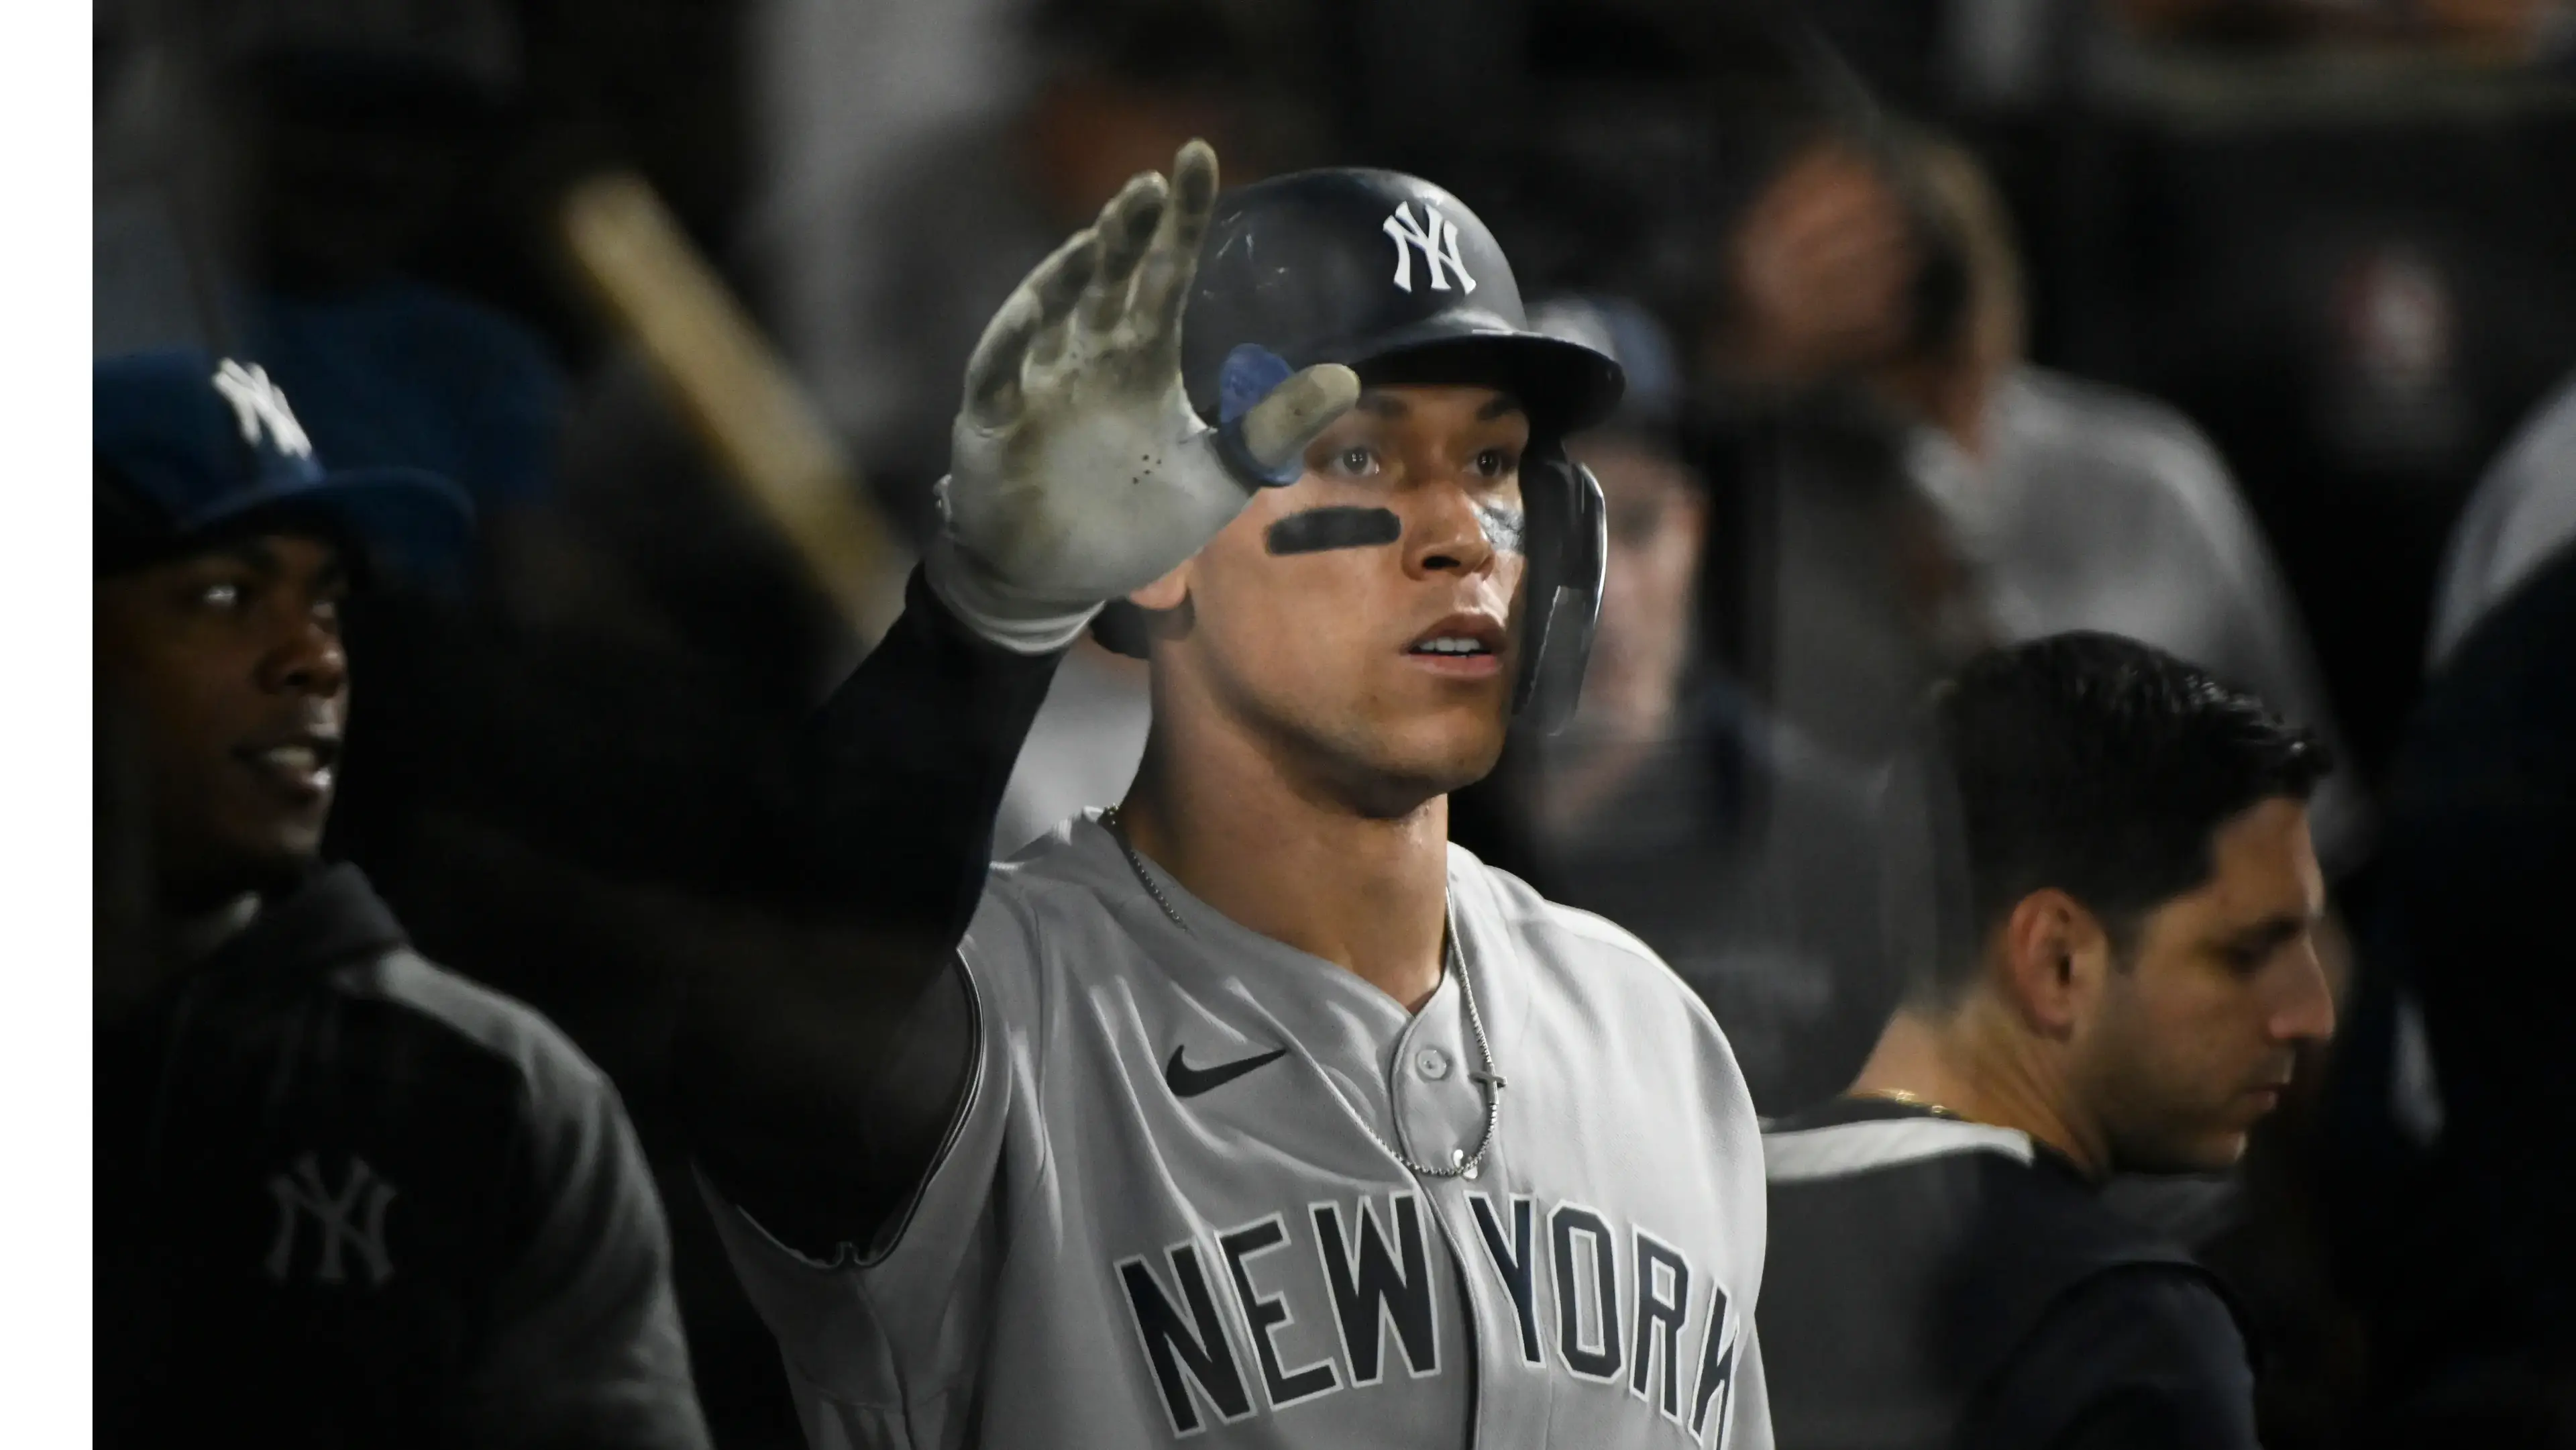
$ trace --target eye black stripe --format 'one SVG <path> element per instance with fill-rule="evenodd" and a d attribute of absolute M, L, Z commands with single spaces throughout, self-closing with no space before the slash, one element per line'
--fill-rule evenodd
<path fill-rule="evenodd" d="M 1286 555 L 1393 544 L 1401 537 L 1402 522 L 1393 511 L 1380 507 L 1322 506 L 1287 516 L 1271 524 L 1264 538 L 1271 555 Z"/>

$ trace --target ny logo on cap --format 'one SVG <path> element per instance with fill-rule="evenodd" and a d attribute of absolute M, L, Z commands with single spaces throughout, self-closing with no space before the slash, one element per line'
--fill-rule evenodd
<path fill-rule="evenodd" d="M 309 457 L 313 447 L 282 393 L 258 364 L 245 365 L 229 359 L 223 361 L 212 379 L 212 386 L 231 404 L 237 416 L 244 441 L 256 448 L 264 429 L 276 449 L 293 457 Z"/>
<path fill-rule="evenodd" d="M 1447 274 L 1454 271 L 1461 291 L 1472 293 L 1477 285 L 1460 257 L 1457 224 L 1442 217 L 1427 201 L 1421 206 L 1425 221 L 1417 225 L 1403 202 L 1382 225 L 1382 230 L 1394 241 L 1397 252 L 1393 283 L 1408 293 L 1412 292 L 1412 256 L 1417 249 L 1422 255 L 1431 290 L 1451 290 Z"/>

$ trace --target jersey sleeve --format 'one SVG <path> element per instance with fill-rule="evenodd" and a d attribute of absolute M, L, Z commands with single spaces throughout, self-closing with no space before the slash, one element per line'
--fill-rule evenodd
<path fill-rule="evenodd" d="M 777 1339 L 814 1450 L 886 1445 L 961 1445 L 976 1390 L 975 1371 L 991 1325 L 1003 1227 L 1002 1166 L 1018 1085 L 1032 1073 L 1022 1051 L 1036 1008 L 1015 990 L 1033 948 L 1030 930 L 1009 902 L 990 896 L 957 952 L 955 976 L 967 1005 L 974 1064 L 927 1169 L 910 1193 L 865 1240 L 842 1240 L 818 1255 L 786 1240 L 702 1172 L 699 1179 L 740 1282 Z"/>
<path fill-rule="evenodd" d="M 526 1116 L 515 1178 L 520 1216 L 534 1227 L 494 1289 L 492 1338 L 459 1402 L 466 1443 L 496 1447 L 541 1446 L 556 1450 L 701 1450 L 710 1443 L 696 1395 L 672 1283 L 666 1217 L 640 1144 L 613 1086 L 570 1045 L 549 1032 L 538 1038 L 528 1064 Z"/>
<path fill-rule="evenodd" d="M 1989 1390 L 1972 1422 L 1983 1428 L 1961 1444 L 2045 1447 L 2049 1450 L 2257 1450 L 2252 1372 L 2241 1333 L 2224 1303 L 2197 1271 L 2167 1266 L 2137 1266 L 2109 1272 L 2080 1287 L 2050 1311 Z"/>

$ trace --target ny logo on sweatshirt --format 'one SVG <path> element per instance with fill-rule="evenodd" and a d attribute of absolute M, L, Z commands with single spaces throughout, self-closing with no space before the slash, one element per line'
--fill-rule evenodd
<path fill-rule="evenodd" d="M 364 1267 L 370 1287 L 382 1286 L 395 1272 L 385 1244 L 385 1216 L 398 1191 L 380 1178 L 365 1160 L 351 1154 L 341 1185 L 335 1189 L 325 1184 L 315 1153 L 309 1151 L 296 1158 L 291 1171 L 272 1174 L 267 1185 L 278 1209 L 277 1231 L 264 1266 L 272 1280 L 287 1281 L 299 1257 L 300 1225 L 310 1219 L 319 1248 L 311 1271 L 315 1282 L 333 1286 L 347 1282 L 346 1255 L 353 1251 Z"/>

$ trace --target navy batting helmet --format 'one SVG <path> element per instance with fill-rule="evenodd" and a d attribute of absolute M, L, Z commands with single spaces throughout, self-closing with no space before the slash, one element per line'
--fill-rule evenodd
<path fill-rule="evenodd" d="M 1514 710 L 1549 732 L 1571 717 L 1597 621 L 1607 544 L 1598 482 L 1563 452 L 1564 436 L 1603 420 L 1617 404 L 1624 383 L 1619 363 L 1591 347 L 1531 330 L 1509 263 L 1483 223 L 1451 193 L 1418 178 L 1378 169 L 1326 169 L 1287 175 L 1230 192 L 1218 198 L 1183 318 L 1182 365 L 1186 394 L 1204 420 L 1228 431 L 1254 403 L 1296 370 L 1327 362 L 1351 366 L 1366 384 L 1473 384 L 1510 392 L 1531 417 L 1532 441 L 1521 466 L 1527 557 L 1522 661 Z M 1122 602 L 1103 612 L 1096 634 L 1113 650 L 1142 656 L 1142 629 Z"/>

